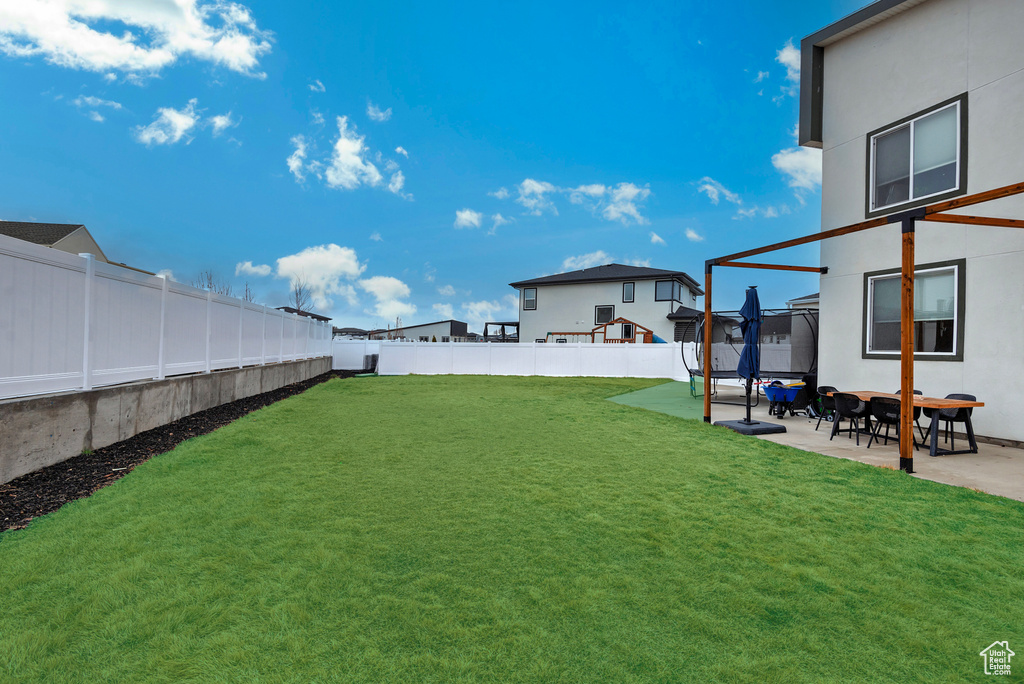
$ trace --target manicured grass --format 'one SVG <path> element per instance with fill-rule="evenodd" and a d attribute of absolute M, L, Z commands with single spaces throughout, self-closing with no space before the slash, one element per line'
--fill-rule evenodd
<path fill-rule="evenodd" d="M 978 652 L 997 639 L 1024 646 L 1024 504 L 860 464 L 806 453 L 693 422 L 603 400 L 658 383 L 640 380 L 446 377 L 334 379 L 158 457 L 112 486 L 0 539 L 0 681 L 396 681 L 814 681 L 829 680 L 952 681 L 984 677 Z"/>

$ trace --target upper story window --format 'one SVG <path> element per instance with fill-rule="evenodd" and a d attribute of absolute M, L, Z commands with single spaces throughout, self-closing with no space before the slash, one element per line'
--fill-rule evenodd
<path fill-rule="evenodd" d="M 682 301 L 682 283 L 672 280 L 665 280 L 663 281 L 656 281 L 655 286 L 655 301 Z"/>
<path fill-rule="evenodd" d="M 924 360 L 963 360 L 965 259 L 954 261 L 920 266 L 915 270 L 914 287 L 914 339 L 915 357 Z M 865 331 L 864 358 L 898 358 L 900 347 L 901 276 L 898 270 L 865 274 Z"/>
<path fill-rule="evenodd" d="M 605 306 L 595 306 L 595 325 L 599 325 L 610 322 L 614 319 L 614 306 L 610 305 Z"/>
<path fill-rule="evenodd" d="M 535 310 L 537 307 L 537 288 L 523 288 L 523 310 Z"/>
<path fill-rule="evenodd" d="M 622 299 L 623 303 L 631 303 L 634 301 L 635 289 L 635 282 L 623 282 L 623 295 Z"/>
<path fill-rule="evenodd" d="M 929 201 L 964 193 L 966 188 L 966 94 L 869 134 L 868 139 L 869 171 L 868 214 L 885 213 L 897 208 L 907 208 L 924 204 Z"/>

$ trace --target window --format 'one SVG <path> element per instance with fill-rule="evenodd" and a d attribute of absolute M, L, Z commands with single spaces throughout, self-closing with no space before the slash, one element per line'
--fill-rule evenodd
<path fill-rule="evenodd" d="M 634 300 L 634 294 L 635 286 L 634 282 L 624 282 L 623 285 L 623 295 L 622 299 L 623 303 L 632 303 Z"/>
<path fill-rule="evenodd" d="M 614 306 L 595 306 L 595 324 L 599 325 L 607 323 L 614 319 Z"/>
<path fill-rule="evenodd" d="M 442 336 L 442 343 L 450 343 L 451 339 L 450 336 Z"/>
<path fill-rule="evenodd" d="M 524 310 L 535 310 L 537 307 L 537 292 L 536 288 L 523 288 L 523 306 Z"/>
<path fill-rule="evenodd" d="M 664 281 L 656 281 L 655 286 L 655 301 L 677 301 L 681 302 L 682 292 L 682 285 L 677 281 L 668 280 Z"/>
<path fill-rule="evenodd" d="M 966 189 L 965 141 L 966 95 L 953 100 L 868 135 L 869 200 L 868 213 L 888 211 L 899 206 L 917 206 L 931 200 L 963 193 Z"/>
<path fill-rule="evenodd" d="M 632 339 L 635 337 L 633 324 L 625 323 L 622 326 L 622 339 Z"/>
<path fill-rule="evenodd" d="M 535 338 L 535 343 L 546 343 L 546 339 L 538 338 L 536 340 Z"/>
<path fill-rule="evenodd" d="M 429 342 L 429 337 L 427 336 L 419 336 L 419 342 Z"/>
<path fill-rule="evenodd" d="M 964 276 L 965 260 L 961 260 L 919 266 L 915 272 L 914 295 L 914 336 L 915 358 L 926 360 L 963 360 Z M 901 275 L 897 269 L 883 272 L 865 274 L 865 321 L 864 358 L 898 358 L 900 345 Z"/>

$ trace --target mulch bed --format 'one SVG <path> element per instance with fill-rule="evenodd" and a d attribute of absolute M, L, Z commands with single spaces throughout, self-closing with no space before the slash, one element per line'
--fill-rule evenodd
<path fill-rule="evenodd" d="M 185 440 L 208 433 L 260 408 L 297 394 L 332 378 L 349 378 L 363 371 L 333 371 L 268 392 L 212 408 L 186 417 L 174 422 L 136 435 L 128 439 L 27 474 L 0 486 L 0 531 L 25 528 L 33 518 L 55 511 L 68 502 L 85 497 L 128 474 L 138 465 L 157 455 L 167 452 Z"/>

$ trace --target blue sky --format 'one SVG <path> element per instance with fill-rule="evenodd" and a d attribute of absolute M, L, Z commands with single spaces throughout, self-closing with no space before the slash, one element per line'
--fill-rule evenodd
<path fill-rule="evenodd" d="M 795 145 L 799 39 L 866 4 L 866 0 L 645 3 L 401 3 L 205 2 L 193 0 L 57 0 L 45 4 L 24 0 L 0 5 L 0 219 L 85 223 L 109 258 L 186 281 L 209 269 L 240 291 L 247 282 L 262 303 L 284 305 L 296 276 L 312 286 L 316 310 L 334 318 L 334 325 L 370 327 L 458 318 L 480 332 L 483 321 L 516 319 L 515 293 L 509 282 L 613 261 L 686 271 L 702 283 L 704 259 L 819 230 L 820 157 Z M 818 290 L 813 275 L 723 269 L 716 275 L 715 308 L 738 308 L 744 286 L 757 283 L 767 307 Z M 817 264 L 816 245 L 775 255 L 784 263 Z"/>

